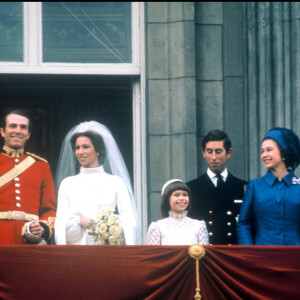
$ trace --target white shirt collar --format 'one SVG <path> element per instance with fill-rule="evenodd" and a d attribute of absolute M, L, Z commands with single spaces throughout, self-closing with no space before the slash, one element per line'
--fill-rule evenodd
<path fill-rule="evenodd" d="M 217 178 L 215 173 L 213 172 L 208 168 L 207 170 L 207 174 L 212 181 L 215 186 L 216 186 L 217 182 Z M 221 175 L 224 181 L 225 182 L 228 176 L 228 171 L 226 167 L 223 172 L 222 171 Z"/>

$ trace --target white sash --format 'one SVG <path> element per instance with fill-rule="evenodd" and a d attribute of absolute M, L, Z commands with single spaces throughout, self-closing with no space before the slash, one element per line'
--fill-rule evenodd
<path fill-rule="evenodd" d="M 30 156 L 29 156 L 22 161 L 22 162 L 17 165 L 16 165 L 11 169 L 0 177 L 0 187 L 1 187 L 16 177 L 22 173 L 32 165 L 36 160 Z"/>

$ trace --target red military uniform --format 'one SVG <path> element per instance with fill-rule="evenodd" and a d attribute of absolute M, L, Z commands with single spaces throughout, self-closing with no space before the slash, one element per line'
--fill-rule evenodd
<path fill-rule="evenodd" d="M 45 221 L 47 222 L 54 218 L 56 213 L 56 200 L 54 183 L 49 164 L 44 160 L 34 155 L 30 154 L 36 161 L 32 165 L 19 175 L 5 184 L 0 189 L 0 212 L 15 211 L 20 211 L 38 216 L 40 222 Z M 15 244 L 25 244 L 22 235 L 22 228 L 26 222 L 25 220 L 5 219 L 0 219 L 0 244 L 4 245 Z M 14 157 L 1 153 L 0 156 L 0 176 L 1 176 L 23 161 L 28 156 L 28 153 L 19 157 Z"/>

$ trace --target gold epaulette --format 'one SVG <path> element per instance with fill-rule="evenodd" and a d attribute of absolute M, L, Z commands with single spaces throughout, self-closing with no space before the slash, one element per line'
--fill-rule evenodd
<path fill-rule="evenodd" d="M 37 155 L 32 153 L 26 152 L 26 154 L 38 160 L 48 163 L 49 162 L 45 159 Z"/>

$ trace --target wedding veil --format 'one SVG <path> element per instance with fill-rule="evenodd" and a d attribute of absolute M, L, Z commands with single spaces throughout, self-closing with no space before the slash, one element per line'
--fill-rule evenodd
<path fill-rule="evenodd" d="M 60 184 L 63 179 L 69 176 L 76 175 L 78 163 L 71 145 L 71 139 L 74 134 L 80 132 L 92 131 L 100 135 L 103 139 L 105 145 L 106 153 L 106 158 L 103 164 L 104 169 L 107 173 L 121 177 L 124 181 L 128 190 L 131 199 L 131 203 L 133 210 L 137 227 L 137 242 L 139 245 L 140 240 L 139 236 L 140 228 L 138 220 L 136 204 L 132 188 L 130 177 L 122 156 L 116 143 L 109 129 L 105 126 L 95 121 L 91 121 L 87 122 L 84 122 L 72 128 L 67 134 L 63 142 L 59 159 L 58 164 L 57 170 L 55 178 L 56 188 L 59 189 Z"/>

